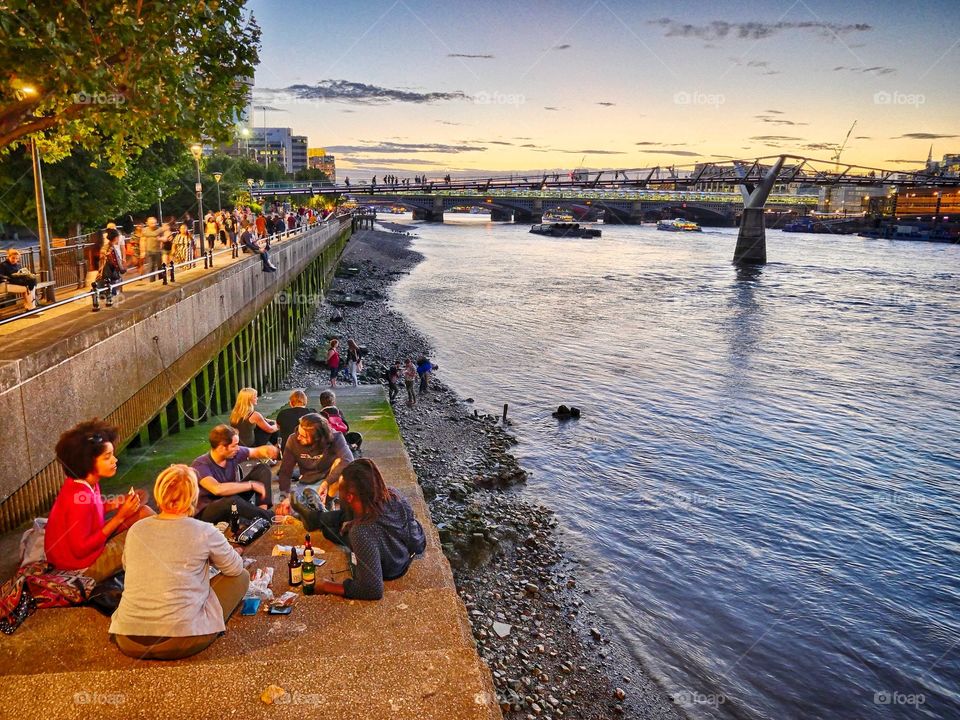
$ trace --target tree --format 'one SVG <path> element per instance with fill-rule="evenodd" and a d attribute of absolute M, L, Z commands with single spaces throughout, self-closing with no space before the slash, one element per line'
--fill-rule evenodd
<path fill-rule="evenodd" d="M 8 151 L 35 135 L 47 162 L 66 157 L 74 146 L 104 151 L 112 174 L 123 175 L 130 158 L 160 139 L 176 138 L 188 144 L 200 139 L 225 140 L 231 136 L 240 110 L 247 104 L 247 86 L 242 80 L 252 80 L 258 57 L 260 30 L 252 16 L 245 17 L 245 0 L 89 0 L 65 3 L 60 0 L 9 0 L 0 5 L 0 152 Z"/>

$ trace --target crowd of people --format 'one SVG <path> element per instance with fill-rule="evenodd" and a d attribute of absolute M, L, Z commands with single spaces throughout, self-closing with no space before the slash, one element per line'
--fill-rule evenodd
<path fill-rule="evenodd" d="M 151 282 L 159 282 L 168 267 L 190 263 L 189 268 L 208 250 L 231 247 L 259 256 L 263 272 L 273 272 L 277 269 L 270 260 L 270 238 L 279 233 L 311 226 L 323 218 L 315 211 L 306 207 L 293 207 L 276 203 L 257 212 L 246 206 L 206 213 L 202 221 L 198 224 L 188 212 L 181 219 L 171 215 L 162 221 L 151 215 L 138 227 L 130 220 L 127 234 L 115 223 L 109 223 L 100 234 L 93 253 L 93 266 L 97 271 L 93 290 L 110 305 L 118 292 L 116 285 L 125 279 L 148 274 Z M 37 306 L 36 288 L 38 275 L 21 264 L 22 254 L 17 248 L 9 248 L 0 267 L 0 290 L 19 295 L 23 311 L 34 310 Z"/>
<path fill-rule="evenodd" d="M 401 380 L 407 392 L 407 406 L 412 407 L 417 403 L 417 396 L 428 393 L 430 381 L 433 371 L 439 368 L 424 355 L 420 355 L 415 364 L 412 357 L 407 357 L 403 363 L 398 359 L 384 372 L 383 379 L 387 381 L 390 403 L 395 402 L 400 390 Z M 363 368 L 363 358 L 366 352 L 364 348 L 359 347 L 353 337 L 347 340 L 347 373 L 354 387 L 359 385 L 359 374 Z M 336 387 L 342 370 L 342 359 L 340 353 L 340 338 L 331 338 L 327 347 L 325 361 L 331 387 Z"/>
<path fill-rule="evenodd" d="M 383 597 L 384 581 L 403 576 L 415 556 L 425 551 L 425 535 L 407 500 L 387 484 L 373 460 L 355 458 L 341 428 L 348 428 L 331 390 L 319 395 L 319 411 L 311 407 L 305 392 L 296 389 L 273 421 L 257 410 L 257 390 L 242 388 L 228 420 L 209 429 L 209 451 L 191 461 L 168 466 L 155 478 L 152 508 L 143 490 L 104 499 L 99 483 L 116 475 L 118 430 L 98 418 L 81 423 L 60 435 L 55 454 L 66 476 L 50 513 L 43 540 L 46 561 L 59 571 L 75 571 L 100 583 L 125 569 L 124 591 L 108 631 L 121 652 L 137 659 L 177 659 L 205 650 L 225 629 L 225 622 L 246 594 L 250 580 L 242 559 L 221 529 L 235 511 L 245 521 L 293 514 L 308 532 L 315 531 L 352 552 L 352 576 L 341 583 L 317 580 L 316 592 L 374 601 Z M 281 497 L 275 501 L 272 486 L 276 470 Z M 219 571 L 211 581 L 209 567 Z"/>

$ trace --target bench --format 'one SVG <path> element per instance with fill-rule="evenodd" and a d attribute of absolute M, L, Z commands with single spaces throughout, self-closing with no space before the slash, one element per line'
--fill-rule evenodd
<path fill-rule="evenodd" d="M 10 316 L 15 314 L 21 310 L 22 293 L 8 291 L 6 282 L 0 282 L 0 316 Z M 54 281 L 48 280 L 38 281 L 35 289 L 38 300 L 38 308 L 40 304 L 39 300 L 44 293 L 44 290 L 55 285 Z"/>

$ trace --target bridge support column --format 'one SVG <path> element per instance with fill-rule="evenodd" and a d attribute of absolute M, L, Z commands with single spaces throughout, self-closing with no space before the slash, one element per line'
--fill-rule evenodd
<path fill-rule="evenodd" d="M 737 264 L 766 264 L 765 228 L 764 221 L 764 205 L 774 185 L 786 158 L 782 155 L 771 167 L 756 186 L 741 184 L 741 193 L 744 199 L 744 207 L 733 262 Z"/>
<path fill-rule="evenodd" d="M 630 209 L 629 224 L 641 224 L 643 220 L 643 209 L 641 200 L 633 203 L 632 204 Z"/>
<path fill-rule="evenodd" d="M 507 211 L 491 208 L 490 212 L 492 221 L 503 222 L 511 222 L 514 218 L 513 214 Z"/>
<path fill-rule="evenodd" d="M 416 209 L 412 211 L 413 220 L 425 222 L 442 222 L 442 213 L 439 218 L 431 211 L 420 209 Z"/>
<path fill-rule="evenodd" d="M 766 256 L 764 208 L 745 208 L 742 215 L 734 257 L 734 264 L 766 264 Z"/>

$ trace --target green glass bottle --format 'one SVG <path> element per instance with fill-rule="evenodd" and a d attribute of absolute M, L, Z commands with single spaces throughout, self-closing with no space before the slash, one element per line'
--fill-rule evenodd
<path fill-rule="evenodd" d="M 314 562 L 312 549 L 308 548 L 304 550 L 304 555 L 301 567 L 302 589 L 304 595 L 313 595 L 315 590 L 316 574 L 316 570 Z"/>

